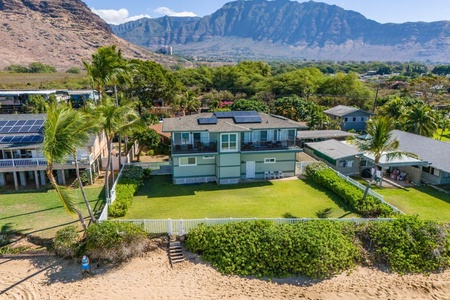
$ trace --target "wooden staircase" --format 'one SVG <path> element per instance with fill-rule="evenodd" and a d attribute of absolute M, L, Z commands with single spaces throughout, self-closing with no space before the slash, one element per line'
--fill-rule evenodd
<path fill-rule="evenodd" d="M 175 263 L 179 263 L 180 262 L 185 261 L 185 259 L 181 245 L 182 244 L 178 241 L 170 241 L 169 243 L 168 254 L 170 263 L 173 268 L 173 266 Z"/>

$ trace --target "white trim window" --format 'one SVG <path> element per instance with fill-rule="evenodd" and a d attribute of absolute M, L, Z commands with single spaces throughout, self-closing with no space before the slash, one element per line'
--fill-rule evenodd
<path fill-rule="evenodd" d="M 276 163 L 276 158 L 264 158 L 264 163 L 267 164 L 271 164 Z"/>
<path fill-rule="evenodd" d="M 180 157 L 179 160 L 179 166 L 196 166 L 197 164 L 197 157 Z"/>
<path fill-rule="evenodd" d="M 238 142 L 238 137 L 237 133 L 222 133 L 220 136 L 220 148 L 222 152 L 228 152 L 237 151 L 238 149 L 238 145 L 237 140 Z"/>

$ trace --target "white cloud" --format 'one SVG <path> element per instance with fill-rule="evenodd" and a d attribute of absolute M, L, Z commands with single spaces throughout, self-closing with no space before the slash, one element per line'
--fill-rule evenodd
<path fill-rule="evenodd" d="M 91 11 L 101 17 L 107 23 L 116 25 L 143 18 L 150 18 L 150 16 L 145 14 L 138 15 L 132 16 L 130 18 L 128 10 L 124 8 L 118 10 L 108 9 L 100 9 L 98 10 L 92 7 Z"/>
<path fill-rule="evenodd" d="M 173 16 L 176 17 L 193 17 L 198 16 L 193 12 L 186 11 L 180 12 L 176 12 L 167 7 L 160 7 L 156 9 L 155 8 L 154 12 L 161 15 Z"/>

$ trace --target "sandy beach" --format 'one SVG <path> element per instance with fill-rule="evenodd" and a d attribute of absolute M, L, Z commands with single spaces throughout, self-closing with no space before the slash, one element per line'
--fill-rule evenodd
<path fill-rule="evenodd" d="M 0 258 L 0 299 L 206 299 L 380 299 L 450 299 L 450 270 L 440 274 L 420 275 L 405 275 L 389 274 L 376 269 L 358 268 L 349 273 L 344 273 L 327 280 L 310 280 L 302 277 L 272 280 L 231 276 L 224 276 L 202 261 L 196 255 L 190 254 L 187 261 L 171 267 L 165 251 L 158 248 L 142 257 L 136 258 L 115 268 L 93 265 L 93 276 L 82 276 L 78 263 L 53 257 L 15 258 Z"/>

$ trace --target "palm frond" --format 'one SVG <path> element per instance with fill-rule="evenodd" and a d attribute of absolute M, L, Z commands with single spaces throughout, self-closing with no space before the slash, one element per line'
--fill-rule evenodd
<path fill-rule="evenodd" d="M 70 189 L 62 186 L 58 185 L 54 186 L 63 206 L 67 213 L 73 215 L 77 213 L 76 211 L 75 198 L 73 194 L 73 190 Z"/>

